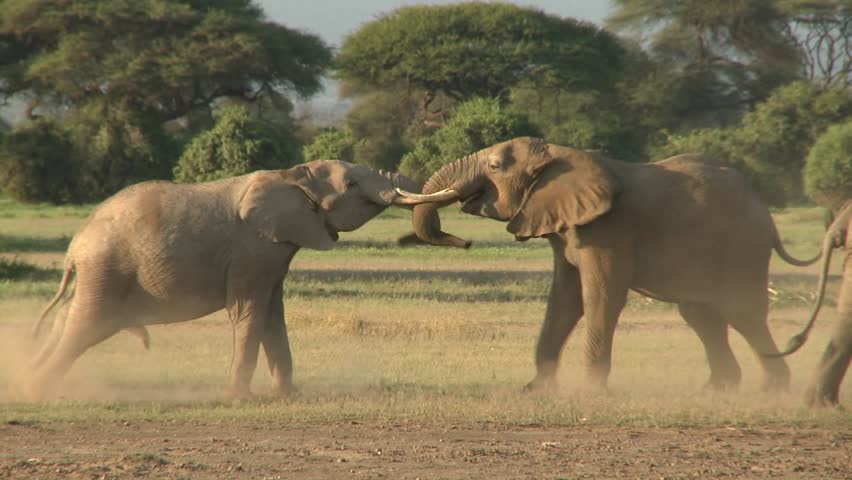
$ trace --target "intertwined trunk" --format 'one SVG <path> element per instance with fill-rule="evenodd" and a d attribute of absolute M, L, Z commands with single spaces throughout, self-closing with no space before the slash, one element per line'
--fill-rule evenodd
<path fill-rule="evenodd" d="M 461 198 L 466 198 L 475 191 L 477 179 L 479 181 L 481 166 L 475 154 L 463 158 L 445 166 L 433 174 L 424 184 L 422 193 L 431 194 L 448 188 L 457 191 Z M 433 245 L 466 248 L 472 243 L 442 231 L 438 209 L 455 202 L 455 200 L 442 202 L 421 204 L 416 206 L 413 213 L 413 224 L 415 232 L 418 238 Z"/>

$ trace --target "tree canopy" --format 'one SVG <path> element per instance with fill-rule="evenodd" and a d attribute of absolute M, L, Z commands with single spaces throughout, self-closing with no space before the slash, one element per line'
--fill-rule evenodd
<path fill-rule="evenodd" d="M 456 100 L 463 100 L 477 96 L 504 99 L 508 97 L 509 89 L 524 79 L 533 78 L 570 88 L 589 88 L 602 89 L 613 85 L 621 72 L 623 50 L 613 35 L 590 24 L 546 14 L 540 10 L 503 3 L 466 2 L 451 5 L 417 6 L 399 8 L 364 25 L 344 41 L 335 63 L 338 75 L 345 81 L 373 89 L 395 86 L 424 92 L 424 104 L 428 105 L 438 94 L 444 94 Z"/>
<path fill-rule="evenodd" d="M 318 37 L 267 21 L 261 9 L 250 0 L 78 0 L 72 1 L 0 0 L 0 101 L 12 97 L 27 103 L 25 118 L 31 123 L 8 135 L 5 165 L 16 177 L 13 183 L 30 187 L 11 189 L 25 200 L 86 201 L 102 199 L 128 184 L 151 178 L 170 178 L 184 143 L 197 132 L 211 127 L 210 112 L 216 105 L 234 99 L 272 112 L 289 145 L 287 158 L 300 158 L 301 142 L 291 133 L 289 95 L 309 95 L 321 89 L 321 77 L 331 61 L 332 52 Z M 48 176 L 52 164 L 72 174 L 61 176 L 69 185 L 60 198 L 54 195 Z M 39 148 L 32 139 L 55 143 L 52 148 Z M 27 152 L 44 156 L 25 165 Z M 67 154 L 61 160 L 53 153 L 64 150 Z M 35 124 L 39 118 L 50 119 L 49 123 Z"/>
<path fill-rule="evenodd" d="M 104 98 L 129 105 L 135 109 L 155 112 L 164 120 L 179 118 L 222 97 L 237 97 L 249 100 L 287 90 L 306 95 L 320 89 L 320 76 L 331 60 L 331 51 L 319 38 L 266 21 L 261 10 L 249 0 L 76 0 L 72 2 L 45 2 L 38 0 L 0 0 L 0 93 L 5 95 L 24 94 L 32 98 L 32 109 L 41 104 L 74 106 Z"/>

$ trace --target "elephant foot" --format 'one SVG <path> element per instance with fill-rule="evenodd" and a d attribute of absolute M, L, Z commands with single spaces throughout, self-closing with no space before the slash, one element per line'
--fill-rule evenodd
<path fill-rule="evenodd" d="M 769 379 L 763 384 L 762 389 L 764 392 L 775 393 L 784 393 L 789 391 L 789 378 L 785 379 Z"/>
<path fill-rule="evenodd" d="M 537 376 L 523 387 L 522 392 L 526 394 L 539 394 L 552 392 L 556 390 L 556 382 L 554 376 Z"/>
<path fill-rule="evenodd" d="M 731 393 L 737 392 L 739 388 L 739 381 L 735 381 L 728 379 L 715 379 L 711 378 L 703 387 L 703 391 L 708 392 Z"/>
<path fill-rule="evenodd" d="M 298 397 L 300 393 L 299 389 L 292 384 L 288 384 L 284 386 L 279 386 L 273 387 L 272 391 L 272 395 L 280 399 L 286 399 Z"/>
<path fill-rule="evenodd" d="M 806 390 L 805 399 L 805 404 L 811 408 L 820 408 L 833 407 L 842 409 L 839 403 L 839 392 L 827 392 L 817 388 L 810 387 Z"/>
<path fill-rule="evenodd" d="M 225 393 L 225 399 L 229 401 L 238 403 L 245 402 L 252 400 L 254 396 L 249 389 L 245 388 L 239 388 L 229 387 Z"/>

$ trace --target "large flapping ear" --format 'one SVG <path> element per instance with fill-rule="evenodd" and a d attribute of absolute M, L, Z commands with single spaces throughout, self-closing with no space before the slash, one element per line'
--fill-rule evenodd
<path fill-rule="evenodd" d="M 256 172 L 252 177 L 239 203 L 239 217 L 246 224 L 255 229 L 260 237 L 276 243 L 289 243 L 302 247 L 320 250 L 332 249 L 337 235 L 327 229 L 324 214 L 314 194 L 315 189 L 311 187 L 312 179 L 308 167 L 300 166 L 289 170 Z"/>
<path fill-rule="evenodd" d="M 507 230 L 515 235 L 517 239 L 538 237 L 588 223 L 610 210 L 615 197 L 621 192 L 621 184 L 597 157 L 587 152 L 560 147 L 550 152 L 549 160 L 542 168 L 525 194 L 521 207 L 507 225 Z"/>

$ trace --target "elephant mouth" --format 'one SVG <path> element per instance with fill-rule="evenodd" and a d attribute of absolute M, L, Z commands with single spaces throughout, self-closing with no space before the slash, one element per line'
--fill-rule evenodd
<path fill-rule="evenodd" d="M 482 193 L 480 192 L 476 192 L 461 201 L 463 209 L 464 208 L 474 205 L 472 204 L 479 199 L 482 195 Z"/>
<path fill-rule="evenodd" d="M 480 203 L 482 195 L 482 192 L 477 192 L 466 198 L 461 201 L 461 210 L 466 213 L 473 214 L 479 214 L 481 207 Z"/>

